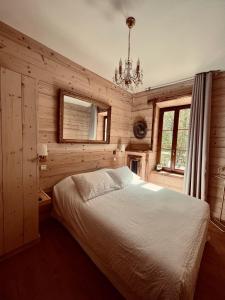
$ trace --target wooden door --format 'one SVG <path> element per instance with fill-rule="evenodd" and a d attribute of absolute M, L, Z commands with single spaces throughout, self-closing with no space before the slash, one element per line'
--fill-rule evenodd
<path fill-rule="evenodd" d="M 4 254 L 17 248 L 28 242 L 32 241 L 38 237 L 38 214 L 37 191 L 37 139 L 36 94 L 36 83 L 34 79 L 17 73 L 1 67 L 1 122 L 0 135 L 1 167 L 0 184 L 1 188 L 0 219 L 0 231 L 2 234 L 0 240 L 0 254 Z"/>

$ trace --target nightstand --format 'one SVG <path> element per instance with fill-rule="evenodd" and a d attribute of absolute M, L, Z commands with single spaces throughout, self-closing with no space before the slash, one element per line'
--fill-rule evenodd
<path fill-rule="evenodd" d="M 45 220 L 50 217 L 50 215 L 52 207 L 52 201 L 51 197 L 42 190 L 40 190 L 38 194 L 39 210 L 39 218 L 40 222 Z"/>

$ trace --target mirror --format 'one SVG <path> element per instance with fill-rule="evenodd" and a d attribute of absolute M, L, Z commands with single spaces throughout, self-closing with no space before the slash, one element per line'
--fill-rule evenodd
<path fill-rule="evenodd" d="M 87 97 L 80 96 L 67 91 L 61 90 L 60 93 L 60 107 L 59 111 L 60 115 L 59 134 L 59 143 L 109 143 L 110 141 L 111 106 L 96 101 Z"/>

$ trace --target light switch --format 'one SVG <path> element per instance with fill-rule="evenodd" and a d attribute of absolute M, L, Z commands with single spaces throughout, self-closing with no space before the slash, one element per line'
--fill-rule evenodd
<path fill-rule="evenodd" d="M 41 171 L 46 171 L 47 169 L 47 165 L 43 165 L 43 163 L 40 167 Z"/>

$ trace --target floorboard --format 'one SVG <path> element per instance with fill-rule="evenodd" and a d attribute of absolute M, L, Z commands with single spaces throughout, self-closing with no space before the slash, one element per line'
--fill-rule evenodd
<path fill-rule="evenodd" d="M 58 300 L 103 299 L 116 300 L 123 299 L 117 291 L 106 278 L 97 268 L 76 242 L 64 228 L 56 220 L 49 220 L 43 224 L 41 231 L 41 239 L 39 243 L 31 248 L 8 259 L 0 263 L 0 300 L 41 300 L 50 299 Z M 207 243 L 204 253 L 199 275 L 195 296 L 195 300 L 219 300 L 225 299 L 225 235 L 212 226 L 210 226 L 211 241 Z"/>
<path fill-rule="evenodd" d="M 206 243 L 205 251 L 204 252 L 199 274 L 196 289 L 195 296 L 195 300 L 225 300 L 225 233 L 222 232 L 214 225 L 210 223 L 209 229 L 210 237 L 210 241 Z"/>

